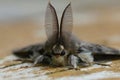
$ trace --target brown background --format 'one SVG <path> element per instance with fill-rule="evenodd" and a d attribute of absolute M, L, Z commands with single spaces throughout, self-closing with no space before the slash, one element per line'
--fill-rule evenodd
<path fill-rule="evenodd" d="M 47 0 L 43 1 L 42 0 L 38 1 L 37 0 L 31 1 L 16 1 L 12 0 L 14 1 L 1 1 L 0 3 L 2 6 L 0 8 L 2 11 L 0 14 L 0 58 L 12 53 L 11 52 L 15 49 L 20 48 L 31 44 L 38 43 L 45 41 L 46 37 L 44 29 L 44 17 L 45 9 L 47 5 Z M 116 1 L 110 0 L 98 0 L 88 0 L 90 1 L 84 0 L 70 0 L 72 1 L 72 5 L 74 17 L 74 25 L 73 34 L 74 34 L 79 38 L 86 41 L 94 43 L 102 44 L 115 48 L 120 49 L 120 8 L 119 4 L 120 4 L 119 0 L 114 0 Z M 57 11 L 60 20 L 60 18 L 61 14 L 64 8 L 68 3 L 70 1 L 63 1 L 65 0 L 58 1 L 52 0 L 52 3 L 55 7 Z M 15 10 L 14 8 L 15 6 Z"/>

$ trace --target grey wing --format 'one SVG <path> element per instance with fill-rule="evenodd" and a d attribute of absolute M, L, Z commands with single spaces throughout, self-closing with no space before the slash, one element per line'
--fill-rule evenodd
<path fill-rule="evenodd" d="M 57 41 L 59 33 L 59 27 L 58 20 L 55 8 L 50 4 L 52 3 L 48 3 L 48 4 L 45 16 L 45 27 L 46 33 L 48 40 L 47 39 L 48 43 L 47 42 L 48 45 L 53 44 Z"/>
<path fill-rule="evenodd" d="M 110 47 L 107 47 L 102 45 L 89 43 L 85 42 L 82 42 L 82 46 L 81 44 L 80 49 L 85 50 L 83 49 L 90 51 L 94 54 L 102 54 L 115 55 L 120 55 L 120 50 L 115 49 Z"/>
<path fill-rule="evenodd" d="M 31 56 L 38 55 L 41 53 L 41 54 L 44 53 L 43 45 L 41 44 L 35 44 L 37 45 L 32 45 L 19 49 L 13 51 L 13 54 L 18 57 L 23 58 L 31 58 Z"/>

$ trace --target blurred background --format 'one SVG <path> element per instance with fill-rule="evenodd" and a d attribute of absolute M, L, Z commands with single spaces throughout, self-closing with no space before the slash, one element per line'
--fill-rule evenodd
<path fill-rule="evenodd" d="M 120 0 L 51 0 L 51 2 L 54 6 L 55 7 L 59 17 L 59 20 L 63 11 L 63 10 L 70 1 L 72 2 L 73 13 L 74 17 L 74 25 L 73 34 L 74 34 L 80 39 L 93 43 L 101 44 L 104 45 L 119 49 L 120 49 Z M 28 45 L 39 43 L 45 41 L 46 37 L 44 27 L 44 21 L 45 11 L 47 6 L 48 0 L 0 0 L 0 58 L 4 57 L 7 55 L 11 54 L 12 51 L 18 48 L 20 48 L 24 47 Z"/>

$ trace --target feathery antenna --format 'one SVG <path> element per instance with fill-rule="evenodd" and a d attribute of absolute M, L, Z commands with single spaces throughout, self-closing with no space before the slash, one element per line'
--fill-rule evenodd
<path fill-rule="evenodd" d="M 48 3 L 51 3 L 51 0 L 48 0 Z"/>

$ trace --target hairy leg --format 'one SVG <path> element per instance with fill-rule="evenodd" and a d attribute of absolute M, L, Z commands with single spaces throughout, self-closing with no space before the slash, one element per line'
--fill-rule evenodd
<path fill-rule="evenodd" d="M 78 57 L 80 57 L 80 59 L 84 62 L 86 62 L 89 66 L 93 65 L 94 59 L 92 53 L 93 52 L 84 51 L 80 53 L 78 53 Z"/>
<path fill-rule="evenodd" d="M 75 69 L 77 69 L 78 65 L 78 57 L 74 56 L 75 55 L 70 55 L 68 59 L 68 64 L 74 68 Z"/>
<path fill-rule="evenodd" d="M 42 55 L 40 55 L 35 59 L 34 64 L 35 65 L 42 62 L 44 58 L 44 56 Z"/>

